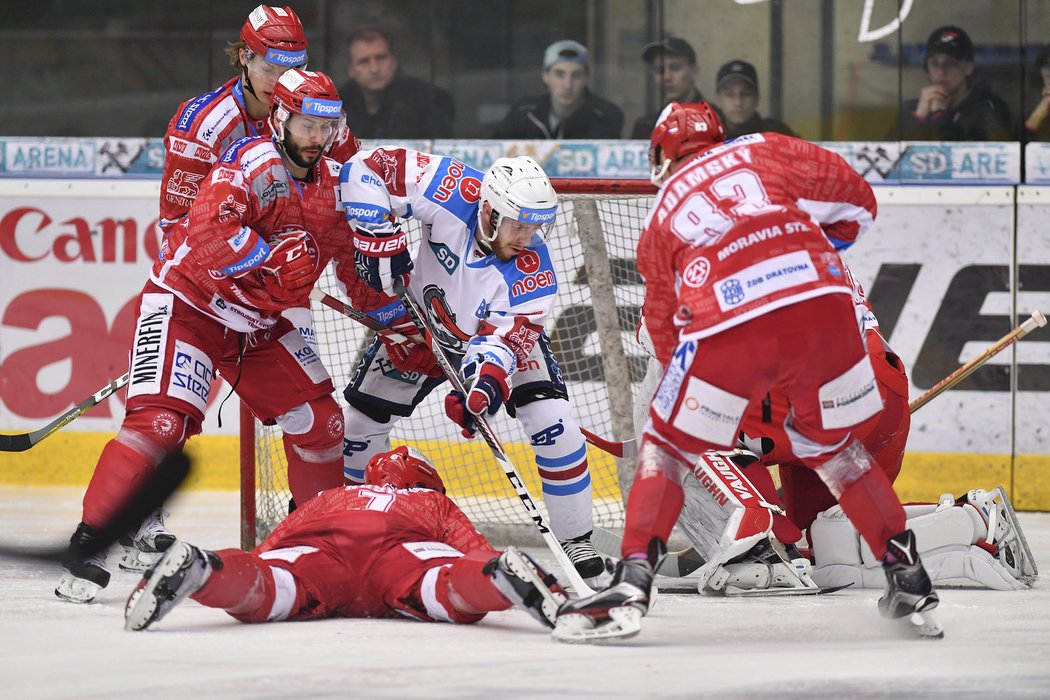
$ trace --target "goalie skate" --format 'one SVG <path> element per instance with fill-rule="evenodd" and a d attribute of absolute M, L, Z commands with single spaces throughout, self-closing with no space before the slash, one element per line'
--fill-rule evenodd
<path fill-rule="evenodd" d="M 532 558 L 512 547 L 508 547 L 501 556 L 488 563 L 484 570 L 492 579 L 495 586 L 511 603 L 524 610 L 546 627 L 553 629 L 559 607 L 569 599 L 552 574 L 545 572 Z"/>
<path fill-rule="evenodd" d="M 1038 578 L 1038 571 L 1036 563 L 1022 531 L 1015 512 L 1003 487 L 1000 486 L 991 491 L 976 489 L 969 491 L 966 496 L 960 498 L 958 502 L 967 502 L 979 509 L 986 519 L 988 532 L 986 542 L 993 554 L 1009 573 L 1028 587 L 1032 586 Z"/>
<path fill-rule="evenodd" d="M 145 629 L 165 616 L 178 604 L 202 587 L 210 574 L 212 566 L 208 556 L 199 549 L 185 542 L 176 541 L 160 559 L 148 569 L 128 599 L 125 610 L 125 631 L 137 631 Z"/>
<path fill-rule="evenodd" d="M 123 554 L 118 565 L 121 570 L 132 572 L 143 572 L 159 558 L 161 554 L 173 544 L 176 538 L 166 527 L 164 520 L 168 515 L 166 511 L 159 509 L 149 515 L 135 533 L 129 533 L 120 537 L 119 542 L 123 549 Z"/>
<path fill-rule="evenodd" d="M 704 595 L 742 596 L 818 594 L 826 591 L 817 586 L 809 575 L 809 563 L 793 545 L 785 547 L 770 536 L 758 542 L 744 554 L 724 564 L 706 566 L 710 573 L 702 569 L 697 588 Z"/>

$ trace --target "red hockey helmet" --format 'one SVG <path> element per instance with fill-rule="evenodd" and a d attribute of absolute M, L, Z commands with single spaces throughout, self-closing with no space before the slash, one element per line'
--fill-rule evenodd
<path fill-rule="evenodd" d="M 267 62 L 281 66 L 305 68 L 307 64 L 307 41 L 301 21 L 293 10 L 287 6 L 282 8 L 263 5 L 259 5 L 249 15 L 242 28 L 241 39 L 252 52 L 261 57 Z"/>
<path fill-rule="evenodd" d="M 296 69 L 291 69 L 282 74 L 275 85 L 271 99 L 270 123 L 273 134 L 278 143 L 283 143 L 285 135 L 285 127 L 292 114 L 296 114 L 333 120 L 332 132 L 325 146 L 326 150 L 342 124 L 343 115 L 342 104 L 335 85 L 329 76 L 323 73 Z"/>
<path fill-rule="evenodd" d="M 425 488 L 445 493 L 446 489 L 436 468 L 422 452 L 415 448 L 403 445 L 394 450 L 375 455 L 365 467 L 364 478 L 366 484 L 375 485 L 389 485 L 398 488 Z"/>
<path fill-rule="evenodd" d="M 726 140 L 725 128 L 714 109 L 706 102 L 702 101 L 697 103 L 684 103 L 670 102 L 663 110 L 658 118 L 652 134 L 649 156 L 652 183 L 659 186 L 665 178 L 672 162 L 687 156 L 707 149 Z"/>

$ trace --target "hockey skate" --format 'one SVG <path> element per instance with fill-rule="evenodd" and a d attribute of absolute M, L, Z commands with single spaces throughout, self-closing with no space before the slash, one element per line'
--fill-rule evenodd
<path fill-rule="evenodd" d="M 921 636 L 929 638 L 943 638 L 943 629 L 933 612 L 939 603 L 939 598 L 920 560 L 914 534 L 910 529 L 888 539 L 887 552 L 883 560 L 883 567 L 887 580 L 885 592 L 878 602 L 879 611 L 886 618 L 902 620 Z"/>
<path fill-rule="evenodd" d="M 142 579 L 130 595 L 125 608 L 125 630 L 136 631 L 145 629 L 165 616 L 177 605 L 204 585 L 215 565 L 222 566 L 218 558 L 187 543 L 176 540 L 169 548 L 166 553 L 145 572 Z"/>
<path fill-rule="evenodd" d="M 560 540 L 560 543 L 581 577 L 591 583 L 607 571 L 605 561 L 597 551 L 591 541 L 591 531 L 583 535 L 567 540 Z"/>
<path fill-rule="evenodd" d="M 55 595 L 62 600 L 75 603 L 90 603 L 100 590 L 108 585 L 111 575 L 110 571 L 106 568 L 108 549 L 90 556 L 83 556 L 83 548 L 96 538 L 93 529 L 82 521 L 70 539 L 70 545 L 63 564 L 65 570 L 55 590 Z"/>
<path fill-rule="evenodd" d="M 149 515 L 142 523 L 137 531 L 133 533 L 128 533 L 120 537 L 119 542 L 123 549 L 123 554 L 119 563 L 119 568 L 124 571 L 135 572 L 143 572 L 163 554 L 177 538 L 165 527 L 164 519 L 170 514 L 160 508 Z"/>
<path fill-rule="evenodd" d="M 515 606 L 523 609 L 542 624 L 550 629 L 554 627 L 559 607 L 569 599 L 552 574 L 545 571 L 528 555 L 509 546 L 499 557 L 492 560 L 482 570 L 490 576 L 497 589 Z"/>
<path fill-rule="evenodd" d="M 973 489 L 964 496 L 957 499 L 956 503 L 968 503 L 977 508 L 986 519 L 988 532 L 984 547 L 1002 564 L 1011 575 L 1027 587 L 1031 587 L 1038 578 L 1038 569 L 1034 558 L 1028 546 L 1015 513 L 1003 487 L 1000 486 L 993 490 Z"/>
<path fill-rule="evenodd" d="M 560 608 L 552 635 L 556 640 L 568 643 L 584 643 L 629 638 L 639 634 L 641 627 L 641 618 L 648 612 L 653 596 L 654 569 L 647 560 L 634 558 L 618 561 L 610 587 L 591 596 L 567 602 Z"/>

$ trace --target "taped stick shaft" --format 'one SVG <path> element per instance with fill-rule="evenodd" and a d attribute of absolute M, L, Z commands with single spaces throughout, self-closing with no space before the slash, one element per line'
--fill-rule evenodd
<path fill-rule="evenodd" d="M 910 411 L 913 413 L 937 396 L 962 381 L 984 364 L 991 358 L 1037 328 L 1046 325 L 1047 320 L 1041 311 L 1036 310 L 1032 313 L 1031 317 L 990 346 L 979 355 L 957 369 L 932 387 L 909 405 Z"/>

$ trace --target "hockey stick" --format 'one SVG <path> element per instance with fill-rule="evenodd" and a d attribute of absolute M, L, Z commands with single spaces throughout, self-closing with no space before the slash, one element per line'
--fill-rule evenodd
<path fill-rule="evenodd" d="M 129 383 L 128 373 L 113 381 L 47 425 L 35 431 L 18 434 L 0 434 L 0 452 L 20 452 L 28 450 L 105 400 Z M 394 332 L 388 327 L 346 304 L 314 288 L 311 297 L 398 343 L 410 340 L 420 343 L 425 342 L 418 336 L 407 337 Z"/>
<path fill-rule="evenodd" d="M 957 369 L 935 385 L 910 404 L 909 408 L 912 413 L 940 394 L 959 383 L 988 361 L 992 357 L 1022 338 L 1036 328 L 1046 326 L 1047 320 L 1041 311 L 1037 310 L 1032 313 L 1030 318 L 990 346 L 979 355 Z"/>
<path fill-rule="evenodd" d="M 18 434 L 0 434 L 0 452 L 20 452 L 28 450 L 38 443 L 102 402 L 127 384 L 129 380 L 128 373 L 113 381 L 47 425 L 37 430 L 31 432 Z"/>
<path fill-rule="evenodd" d="M 131 494 L 106 525 L 99 529 L 92 540 L 71 552 L 71 546 L 39 549 L 18 548 L 4 545 L 0 547 L 0 557 L 53 562 L 62 562 L 69 553 L 84 558 L 106 550 L 123 535 L 136 530 L 148 515 L 162 506 L 186 478 L 191 468 L 191 460 L 181 452 L 172 452 L 164 458 L 135 492 Z"/>
<path fill-rule="evenodd" d="M 347 316 L 395 342 L 410 341 L 419 344 L 426 344 L 425 340 L 417 335 L 404 335 L 393 331 L 387 326 L 348 304 L 330 295 L 315 287 L 310 294 L 310 298 L 335 311 Z M 624 441 L 617 441 L 607 440 L 581 427 L 580 429 L 584 436 L 586 441 L 601 450 L 616 457 L 627 458 L 637 457 L 637 444 L 634 438 Z"/>
<path fill-rule="evenodd" d="M 578 572 L 562 546 L 547 526 L 528 491 L 520 474 L 509 458 L 505 450 L 483 414 L 473 417 L 479 431 L 516 492 L 527 513 L 534 523 L 578 595 L 583 596 L 592 595 L 595 591 L 588 586 Z M 466 396 L 468 392 L 444 350 L 435 340 L 431 324 L 399 279 L 394 282 L 394 290 L 400 299 L 431 350 L 435 358 L 454 389 Z"/>

